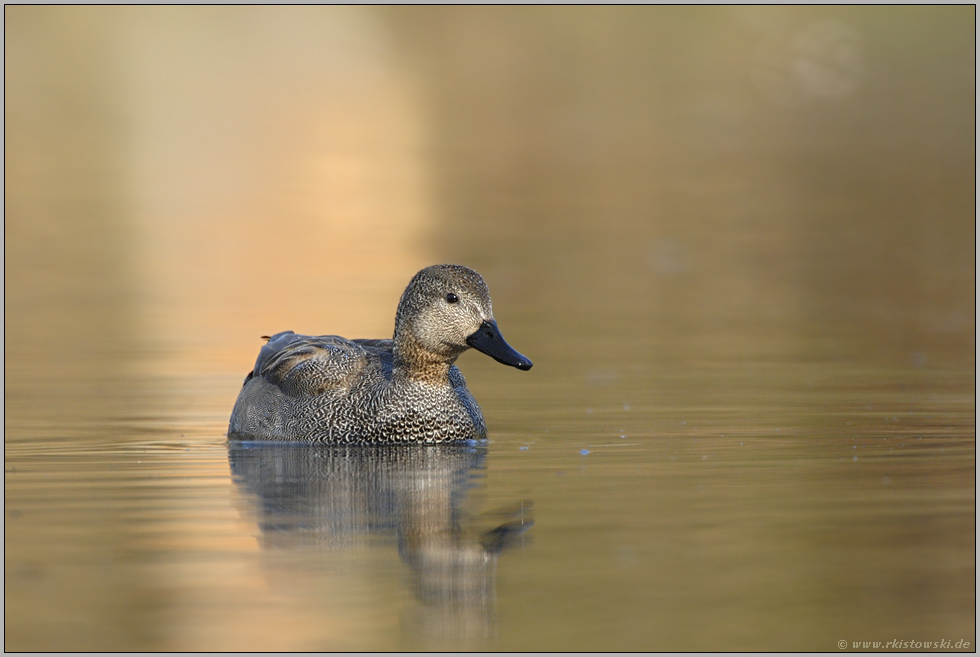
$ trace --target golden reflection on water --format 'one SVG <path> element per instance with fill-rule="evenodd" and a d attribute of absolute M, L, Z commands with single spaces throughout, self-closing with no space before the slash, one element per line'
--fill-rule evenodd
<path fill-rule="evenodd" d="M 7 649 L 89 650 L 364 649 L 495 647 L 499 649 L 835 649 L 839 639 L 975 638 L 975 252 L 974 7 L 221 8 L 5 7 L 5 612 Z M 502 331 L 536 366 L 525 376 L 471 353 L 459 361 L 492 429 L 483 481 L 462 492 L 389 508 L 439 520 L 443 529 L 397 547 L 396 521 L 342 551 L 270 543 L 268 500 L 305 499 L 304 513 L 318 514 L 317 495 L 263 496 L 274 477 L 243 487 L 223 442 L 228 412 L 264 334 L 282 330 L 386 338 L 402 287 L 422 265 L 452 261 L 475 267 L 489 281 Z M 448 518 L 458 509 L 508 509 L 533 500 L 536 524 L 524 549 L 505 552 L 473 590 L 492 591 L 494 602 L 466 618 L 441 615 L 421 595 L 432 587 L 417 556 L 433 545 L 474 545 Z"/>

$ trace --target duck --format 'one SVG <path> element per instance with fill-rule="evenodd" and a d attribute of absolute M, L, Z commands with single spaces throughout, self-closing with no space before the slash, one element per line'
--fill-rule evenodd
<path fill-rule="evenodd" d="M 309 336 L 284 331 L 268 337 L 238 395 L 229 423 L 228 438 L 232 441 L 282 442 L 350 444 L 437 444 L 487 439 L 487 428 L 483 414 L 454 361 L 471 347 L 506 365 L 525 371 L 532 368 L 532 362 L 505 342 L 494 318 L 489 288 L 479 273 L 462 265 L 442 264 L 421 269 L 411 280 L 398 302 L 393 339 L 348 339 L 334 335 Z"/>

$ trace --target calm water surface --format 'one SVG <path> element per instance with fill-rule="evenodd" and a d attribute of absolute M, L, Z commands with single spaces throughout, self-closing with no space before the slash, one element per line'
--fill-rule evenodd
<path fill-rule="evenodd" d="M 5 649 L 38 651 L 229 650 L 839 650 L 837 642 L 968 641 L 975 650 L 975 8 L 295 8 L 6 8 L 5 13 Z M 448 448 L 344 449 L 228 444 L 224 436 L 234 399 L 265 335 L 282 330 L 361 337 L 389 337 L 398 296 L 417 269 L 438 262 L 466 263 L 487 278 L 501 331 L 535 366 L 522 373 L 471 351 L 458 362 L 488 421 L 489 442 Z"/>
<path fill-rule="evenodd" d="M 85 430 L 49 428 L 42 441 L 28 426 L 7 428 L 6 487 L 7 646 L 102 649 L 480 649 L 809 649 L 846 640 L 940 637 L 972 639 L 974 574 L 974 458 L 972 378 L 943 372 L 864 370 L 803 364 L 743 365 L 664 374 L 638 373 L 613 382 L 565 381 L 544 375 L 531 384 L 495 376 L 499 394 L 480 393 L 494 430 L 486 447 L 375 450 L 229 446 L 223 441 L 224 409 L 215 402 L 213 412 L 106 418 Z M 203 379 L 183 384 L 201 398 L 232 401 L 232 394 Z"/>

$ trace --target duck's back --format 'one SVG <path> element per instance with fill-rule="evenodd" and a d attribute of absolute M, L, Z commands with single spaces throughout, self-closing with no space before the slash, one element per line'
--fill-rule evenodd
<path fill-rule="evenodd" d="M 456 366 L 451 367 L 448 386 L 434 386 L 393 380 L 393 344 L 392 340 L 348 339 L 337 336 L 304 336 L 289 331 L 274 335 L 261 350 L 253 370 L 246 378 L 230 420 L 229 436 L 237 439 L 318 442 L 444 442 L 485 436 L 486 429 L 481 412 Z"/>
<path fill-rule="evenodd" d="M 387 370 L 390 379 L 392 359 L 391 340 L 350 340 L 334 335 L 316 336 L 298 335 L 289 331 L 274 335 L 261 350 L 250 378 L 264 377 L 269 383 L 279 386 L 284 393 L 294 396 L 313 395 L 347 389 L 365 381 L 365 377 L 372 378 L 384 377 L 383 370 Z"/>

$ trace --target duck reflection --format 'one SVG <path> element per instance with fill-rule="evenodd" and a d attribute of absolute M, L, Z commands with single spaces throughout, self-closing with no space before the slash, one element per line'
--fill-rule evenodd
<path fill-rule="evenodd" d="M 523 533 L 531 526 L 530 503 L 522 502 L 491 514 L 473 517 L 466 510 L 465 499 L 484 467 L 486 448 L 478 445 L 382 446 L 297 446 L 286 444 L 230 443 L 229 454 L 232 476 L 238 487 L 255 500 L 262 545 L 268 548 L 349 548 L 366 536 L 395 537 L 400 559 L 409 566 L 414 596 L 421 604 L 407 624 L 426 641 L 489 638 L 494 634 L 495 570 L 497 557 L 504 549 L 523 541 Z"/>

